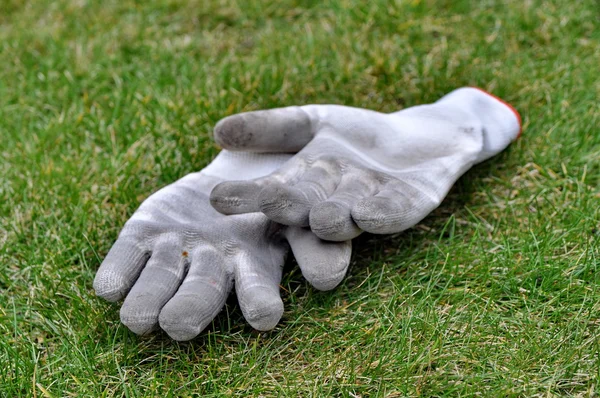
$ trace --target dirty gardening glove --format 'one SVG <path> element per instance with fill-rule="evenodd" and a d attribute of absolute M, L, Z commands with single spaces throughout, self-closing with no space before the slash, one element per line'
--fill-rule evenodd
<path fill-rule="evenodd" d="M 247 214 L 227 217 L 217 212 L 209 204 L 208 195 L 214 186 L 225 179 L 242 179 L 263 176 L 276 169 L 288 159 L 290 155 L 233 153 L 223 150 L 210 165 L 200 172 L 190 174 L 150 196 L 126 223 L 118 238 L 101 265 L 93 283 L 97 294 L 109 301 L 116 301 L 126 297 L 120 312 L 121 321 L 136 334 L 147 334 L 159 326 L 176 340 L 188 340 L 194 338 L 206 327 L 222 308 L 234 284 L 240 306 L 245 318 L 257 330 L 269 330 L 275 327 L 284 312 L 279 290 L 283 263 L 289 244 L 306 279 L 319 290 L 333 289 L 344 277 L 350 260 L 351 242 L 335 243 L 321 241 L 310 230 L 293 227 L 288 228 L 272 222 L 261 213 Z"/>
<path fill-rule="evenodd" d="M 439 205 L 455 181 L 472 166 L 495 155 L 507 147 L 520 133 L 520 117 L 513 108 L 494 96 L 476 88 L 462 88 L 454 91 L 432 104 L 412 107 L 395 113 L 385 114 L 363 109 L 332 105 L 309 105 L 238 114 L 224 119 L 216 125 L 215 138 L 222 147 L 230 150 L 256 152 L 299 152 L 274 173 L 254 180 L 224 182 L 216 186 L 210 197 L 212 205 L 224 215 L 261 211 L 272 220 L 289 226 L 309 226 L 316 235 L 323 239 L 337 241 L 352 239 L 364 231 L 378 234 L 395 233 L 415 225 Z"/>

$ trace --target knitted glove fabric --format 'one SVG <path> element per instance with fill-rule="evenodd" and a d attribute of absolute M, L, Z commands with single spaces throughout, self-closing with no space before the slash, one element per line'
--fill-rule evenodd
<path fill-rule="evenodd" d="M 285 227 L 272 222 L 261 213 L 225 216 L 215 211 L 210 205 L 208 196 L 213 187 L 228 178 L 249 179 L 266 175 L 281 166 L 291 156 L 280 154 L 253 154 L 222 151 L 212 163 L 200 172 L 190 174 L 149 196 L 126 223 L 119 236 L 98 270 L 94 283 L 96 294 L 109 301 L 116 301 L 126 297 L 119 313 L 122 323 L 137 334 L 146 334 L 160 327 L 176 340 L 188 340 L 194 338 L 207 326 L 223 307 L 234 285 L 240 306 L 245 318 L 256 330 L 269 330 L 275 327 L 284 312 L 279 290 L 283 265 L 289 244 L 306 279 L 319 290 L 333 289 L 343 278 L 350 262 L 351 242 L 336 243 L 321 241 L 310 230 L 294 227 Z"/>
<path fill-rule="evenodd" d="M 238 114 L 224 119 L 216 125 L 215 138 L 221 146 L 230 150 L 257 152 L 299 152 L 276 171 L 265 177 L 247 181 L 229 181 L 217 185 L 211 193 L 211 204 L 222 214 L 233 214 L 260 211 L 272 220 L 289 226 L 309 226 L 316 235 L 323 239 L 337 241 L 352 239 L 364 231 L 377 234 L 400 232 L 415 225 L 439 205 L 457 179 L 475 164 L 490 158 L 505 149 L 520 133 L 520 117 L 514 109 L 499 99 L 477 88 L 462 88 L 454 91 L 432 104 L 412 107 L 395 113 L 385 114 L 363 109 L 333 105 L 309 105 Z"/>

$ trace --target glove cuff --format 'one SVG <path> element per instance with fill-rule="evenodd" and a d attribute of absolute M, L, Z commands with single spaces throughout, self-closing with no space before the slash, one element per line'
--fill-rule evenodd
<path fill-rule="evenodd" d="M 521 118 L 517 110 L 509 104 L 501 99 L 479 88 L 473 87 L 464 87 L 456 90 L 441 98 L 438 102 L 451 102 L 464 109 L 466 108 L 474 117 L 480 121 L 483 128 L 483 135 L 484 143 L 482 153 L 477 157 L 476 164 L 490 158 L 505 149 L 509 144 L 520 136 L 522 131 Z"/>

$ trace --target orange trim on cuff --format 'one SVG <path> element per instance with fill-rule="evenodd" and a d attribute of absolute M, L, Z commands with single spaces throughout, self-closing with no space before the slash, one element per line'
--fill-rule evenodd
<path fill-rule="evenodd" d="M 510 109 L 516 117 L 518 121 L 519 125 L 519 132 L 517 138 L 518 139 L 522 134 L 522 121 L 521 117 L 519 113 L 513 106 L 502 99 L 478 87 L 471 87 L 475 89 L 476 89 L 494 98 L 499 101 Z"/>

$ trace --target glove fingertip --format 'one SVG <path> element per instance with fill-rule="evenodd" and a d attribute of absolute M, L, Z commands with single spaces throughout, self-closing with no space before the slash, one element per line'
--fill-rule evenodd
<path fill-rule="evenodd" d="M 221 183 L 214 187 L 210 195 L 209 200 L 212 207 L 219 212 L 226 215 L 247 213 L 259 211 L 256 199 L 260 188 L 257 184 L 251 181 L 228 181 Z"/>
<path fill-rule="evenodd" d="M 252 294 L 251 300 L 247 300 L 240 299 L 240 303 L 244 317 L 253 328 L 260 331 L 269 331 L 275 328 L 283 316 L 284 308 L 283 302 L 278 294 L 274 294 L 256 289 Z"/>

